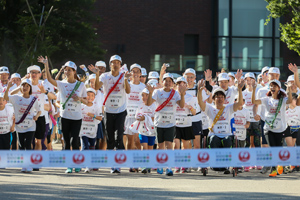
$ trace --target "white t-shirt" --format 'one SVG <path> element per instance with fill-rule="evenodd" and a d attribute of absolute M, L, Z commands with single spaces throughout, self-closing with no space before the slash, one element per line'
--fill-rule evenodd
<path fill-rule="evenodd" d="M 229 87 L 228 88 L 225 92 L 226 96 L 226 98 L 224 104 L 224 105 L 233 104 L 238 93 L 238 91 L 237 87 L 233 86 Z M 214 90 L 218 88 L 222 88 L 219 86 L 214 86 L 213 89 Z"/>
<path fill-rule="evenodd" d="M 106 113 L 120 113 L 125 111 L 127 105 L 126 102 L 126 98 L 125 85 L 124 80 L 125 82 L 124 75 L 120 80 L 116 87 L 111 93 L 107 99 L 106 103 L 104 108 Z M 103 88 L 104 96 L 106 99 L 107 94 L 117 81 L 122 73 L 120 72 L 118 76 L 114 77 L 111 73 L 112 72 L 105 72 L 107 73 L 103 73 L 100 77 L 100 82 L 104 83 L 103 84 Z"/>
<path fill-rule="evenodd" d="M 78 120 L 82 119 L 81 105 L 81 101 L 74 101 L 72 97 L 69 100 L 66 104 L 64 109 L 63 110 L 63 105 L 66 101 L 68 97 L 69 97 L 75 86 L 78 81 L 73 82 L 75 83 L 70 83 L 63 81 L 55 81 L 57 82 L 57 86 L 59 90 L 60 109 L 61 112 L 60 115 L 62 118 L 74 120 Z M 82 81 L 78 89 L 73 93 L 79 97 L 83 97 L 81 98 L 87 97 L 87 94 L 85 86 L 83 82 Z"/>
<path fill-rule="evenodd" d="M 95 95 L 95 99 L 93 103 L 93 104 L 99 108 L 100 110 L 101 108 L 101 112 L 102 114 L 102 109 L 103 105 L 104 97 L 103 93 L 99 90 L 98 89 L 96 96 Z M 102 122 L 101 121 L 97 120 L 98 124 Z"/>
<path fill-rule="evenodd" d="M 245 127 L 246 123 L 250 121 L 250 114 L 248 110 L 244 108 L 241 109 L 243 110 L 238 110 L 233 114 L 234 120 L 233 128 L 235 128 L 234 134 L 236 135 L 238 140 L 244 140 L 246 139 L 247 129 Z"/>
<path fill-rule="evenodd" d="M 251 92 L 247 89 L 242 92 L 243 96 L 243 97 L 245 100 L 244 108 L 245 108 L 249 111 L 250 117 L 250 122 L 258 122 L 254 119 L 253 110 L 254 104 L 252 104 L 252 92 Z M 258 106 L 257 114 L 260 115 L 261 106 Z"/>
<path fill-rule="evenodd" d="M 14 112 L 12 107 L 11 109 L 11 107 L 6 105 L 3 110 L 0 110 L 0 134 L 5 134 L 10 132 L 10 129 L 13 124 L 13 116 Z"/>
<path fill-rule="evenodd" d="M 43 83 L 45 90 L 49 91 L 47 92 L 52 92 L 54 95 L 55 91 L 54 93 L 54 87 L 46 78 L 43 82 Z"/>
<path fill-rule="evenodd" d="M 287 124 L 292 127 L 300 126 L 300 106 L 297 106 L 293 109 L 289 108 L 286 112 Z"/>
<path fill-rule="evenodd" d="M 232 135 L 231 132 L 231 125 L 230 123 L 232 114 L 234 113 L 233 106 L 235 104 L 228 104 L 230 105 L 226 105 L 224 109 L 222 114 L 217 122 L 214 126 L 212 131 L 209 132 L 209 136 L 211 135 L 215 135 L 222 138 L 227 136 Z M 206 103 L 206 107 L 205 112 L 209 119 L 209 126 L 211 127 L 216 116 L 219 111 L 215 106 L 211 106 L 210 104 Z"/>
<path fill-rule="evenodd" d="M 286 97 L 283 98 L 282 105 L 278 114 L 273 124 L 273 128 L 270 127 L 267 123 L 267 122 L 271 123 L 273 120 L 275 116 L 276 111 L 278 106 L 279 101 L 278 99 L 274 99 L 271 97 L 265 97 L 261 99 L 262 106 L 263 105 L 264 105 L 266 109 L 265 116 L 265 121 L 264 130 L 269 131 L 269 130 L 276 133 L 281 133 L 286 130 L 287 126 L 286 115 L 286 102 L 288 98 Z"/>
<path fill-rule="evenodd" d="M 136 113 L 137 108 L 142 104 L 142 98 L 141 94 L 140 94 L 145 87 L 146 87 L 145 84 L 141 83 L 137 85 L 130 82 L 130 94 L 126 94 L 127 98 L 127 118 L 134 118 Z"/>
<path fill-rule="evenodd" d="M 26 110 L 28 106 L 31 102 L 34 97 L 32 95 L 28 98 L 25 98 L 21 96 L 17 95 L 9 95 L 9 101 L 13 106 L 15 113 L 15 122 L 18 122 L 21 118 Z M 40 108 L 38 103 L 37 100 L 36 100 L 23 122 L 15 126 L 18 133 L 22 133 L 36 130 L 36 124 L 33 118 L 38 111 L 40 111 Z"/>
<path fill-rule="evenodd" d="M 176 110 L 177 102 L 181 100 L 181 98 L 178 92 L 176 90 L 175 93 L 171 100 L 168 103 L 163 109 L 155 113 L 154 125 L 157 127 L 162 128 L 169 128 L 175 126 L 175 114 Z M 161 89 L 157 89 L 153 91 L 152 98 L 155 100 L 156 108 L 161 105 L 161 104 L 167 100 L 171 93 L 171 91 L 169 92 L 165 92 L 162 87 Z"/>
<path fill-rule="evenodd" d="M 49 120 L 47 116 L 49 114 L 47 114 L 48 112 L 44 110 L 44 105 L 47 104 L 48 104 L 48 100 L 47 95 L 46 95 L 43 93 L 39 92 L 40 89 L 39 89 L 38 85 L 32 85 L 32 95 L 36 97 L 37 99 L 37 101 L 40 107 L 41 113 L 40 117 L 41 116 L 45 116 L 45 120 L 47 125 L 49 122 Z M 46 89 L 44 85 L 43 81 L 39 80 L 38 83 L 39 84 L 43 85 L 45 89 Z M 47 98 L 47 102 L 46 100 Z"/>
<path fill-rule="evenodd" d="M 188 116 L 188 115 L 192 115 L 191 111 L 186 107 L 189 105 L 193 107 L 195 109 L 197 102 L 195 98 L 191 95 L 187 93 L 185 95 L 185 106 L 182 108 L 177 104 L 176 112 L 175 117 L 176 123 L 176 127 L 191 127 L 192 125 L 192 116 Z"/>
<path fill-rule="evenodd" d="M 137 115 L 140 114 L 146 114 L 152 118 L 154 118 L 155 112 L 155 108 L 156 110 L 155 104 L 150 105 L 152 106 L 147 106 L 142 103 L 137 109 L 136 112 L 135 118 L 137 118 Z M 147 130 L 143 125 L 142 127 L 139 131 L 139 134 L 147 136 L 155 136 L 155 133 L 152 134 L 149 130 L 148 132 Z"/>
<path fill-rule="evenodd" d="M 102 109 L 98 108 L 100 107 L 94 104 L 91 106 L 90 107 L 86 105 L 82 104 L 81 103 L 82 109 L 81 107 L 82 115 L 82 123 L 80 133 L 79 135 L 80 137 L 85 136 L 89 138 L 95 138 L 97 133 L 98 125 L 99 120 L 93 119 L 93 117 L 88 116 L 87 113 L 91 113 L 97 116 L 100 116 L 102 113 Z"/>

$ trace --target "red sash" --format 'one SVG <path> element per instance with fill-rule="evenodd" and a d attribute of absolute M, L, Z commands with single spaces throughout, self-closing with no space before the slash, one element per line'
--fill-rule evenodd
<path fill-rule="evenodd" d="M 103 103 L 104 106 L 109 96 L 116 87 L 119 82 L 122 78 L 124 74 L 125 73 L 122 73 L 115 84 L 113 86 L 109 91 L 106 97 L 105 98 L 104 102 Z"/>
<path fill-rule="evenodd" d="M 32 101 L 30 103 L 26 109 L 22 116 L 18 122 L 15 122 L 15 124 L 19 124 L 22 123 L 25 119 L 27 115 L 28 115 L 30 110 L 37 99 L 36 97 L 33 97 Z"/>
<path fill-rule="evenodd" d="M 166 101 L 165 101 L 160 105 L 159 105 L 155 111 L 156 112 L 157 112 L 163 109 L 170 101 L 173 97 L 175 93 L 175 91 L 176 90 L 172 89 L 170 94 Z"/>

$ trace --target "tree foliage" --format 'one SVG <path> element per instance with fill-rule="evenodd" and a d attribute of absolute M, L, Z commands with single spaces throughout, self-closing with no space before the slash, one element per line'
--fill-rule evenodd
<path fill-rule="evenodd" d="M 0 61 L 1 65 L 6 65 L 13 70 L 23 71 L 29 64 L 36 63 L 37 55 L 48 55 L 53 63 L 69 60 L 94 59 L 100 59 L 103 54 L 97 35 L 96 30 L 93 26 L 99 19 L 95 16 L 92 13 L 95 0 L 0 0 L 0 39 L 2 46 L 0 50 Z M 42 12 L 43 3 L 45 3 L 43 19 L 40 27 L 39 25 Z M 51 10 L 52 5 L 53 9 Z"/>
<path fill-rule="evenodd" d="M 270 18 L 275 18 L 284 17 L 284 23 L 280 23 L 281 40 L 285 43 L 287 44 L 288 48 L 295 51 L 300 55 L 300 1 L 298 0 L 266 0 L 267 4 L 268 2 L 267 8 L 270 12 L 269 16 L 266 22 L 267 24 L 270 20 Z"/>

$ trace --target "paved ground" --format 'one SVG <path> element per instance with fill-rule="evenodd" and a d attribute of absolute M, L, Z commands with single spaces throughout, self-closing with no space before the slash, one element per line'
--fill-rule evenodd
<path fill-rule="evenodd" d="M 110 174 L 108 169 L 104 169 L 88 174 L 81 173 L 64 174 L 65 169 L 42 169 L 38 172 L 34 172 L 30 174 L 21 173 L 19 169 L 0 169 L 0 199 L 52 199 L 117 199 L 156 199 L 248 199 L 300 199 L 300 173 L 293 173 L 271 178 L 261 174 L 256 170 L 240 174 L 234 178 L 230 175 L 226 175 L 209 170 L 209 174 L 205 177 L 199 172 L 192 171 L 192 173 L 184 174 L 176 174 L 172 177 L 157 174 L 154 172 L 150 174 L 133 173 L 129 173 L 127 169 L 122 169 L 122 174 Z"/>

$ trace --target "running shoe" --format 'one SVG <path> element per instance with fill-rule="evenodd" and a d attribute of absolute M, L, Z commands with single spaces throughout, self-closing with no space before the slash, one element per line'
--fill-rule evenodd
<path fill-rule="evenodd" d="M 264 166 L 260 172 L 260 173 L 264 174 L 268 172 L 266 171 L 268 171 L 272 168 Z"/>
<path fill-rule="evenodd" d="M 291 172 L 290 167 L 291 166 L 285 166 L 283 169 L 283 173 L 286 174 L 290 172 Z"/>
<path fill-rule="evenodd" d="M 116 168 L 111 168 L 111 173 L 114 173 L 115 169 Z"/>
<path fill-rule="evenodd" d="M 276 177 L 277 176 L 277 172 L 276 168 L 274 168 L 269 175 L 269 177 Z"/>
<path fill-rule="evenodd" d="M 135 168 L 131 168 L 130 167 L 129 172 L 136 172 Z"/>
<path fill-rule="evenodd" d="M 147 168 L 148 173 L 151 173 L 151 168 Z"/>
<path fill-rule="evenodd" d="M 146 174 L 148 172 L 147 168 L 142 168 L 141 173 Z"/>
<path fill-rule="evenodd" d="M 244 172 L 244 168 L 242 167 L 238 167 L 238 173 L 243 173 Z"/>
<path fill-rule="evenodd" d="M 227 168 L 224 172 L 224 174 L 230 174 L 230 170 L 228 169 Z"/>
<path fill-rule="evenodd" d="M 256 166 L 257 171 L 258 170 L 262 170 L 262 166 Z"/>
<path fill-rule="evenodd" d="M 114 173 L 119 173 L 117 174 L 121 173 L 120 168 L 115 168 Z"/>
<path fill-rule="evenodd" d="M 181 171 L 181 173 L 187 173 L 188 172 L 188 168 L 183 168 L 182 166 Z"/>
<path fill-rule="evenodd" d="M 81 170 L 81 168 L 75 168 L 75 173 L 79 173 Z"/>
<path fill-rule="evenodd" d="M 21 172 L 25 173 L 26 172 L 26 168 L 22 168 L 21 171 Z"/>
<path fill-rule="evenodd" d="M 250 167 L 244 167 L 244 172 L 250 172 Z"/>
<path fill-rule="evenodd" d="M 90 173 L 90 170 L 87 166 L 84 171 L 84 173 Z"/>
<path fill-rule="evenodd" d="M 179 167 L 175 167 L 175 173 L 180 173 L 180 168 Z"/>
<path fill-rule="evenodd" d="M 295 166 L 290 166 L 290 172 L 289 170 L 290 173 L 294 172 Z"/>
<path fill-rule="evenodd" d="M 39 171 L 39 168 L 33 168 L 32 172 L 33 171 Z"/>
<path fill-rule="evenodd" d="M 159 174 L 163 174 L 163 168 L 157 168 L 157 173 Z"/>
<path fill-rule="evenodd" d="M 98 168 L 93 168 L 93 171 L 98 171 Z"/>
<path fill-rule="evenodd" d="M 33 168 L 29 167 L 30 168 L 26 168 L 26 172 L 29 173 L 31 173 L 33 170 Z"/>
<path fill-rule="evenodd" d="M 169 176 L 173 176 L 173 172 L 171 168 L 167 168 L 166 171 L 166 175 Z"/>
<path fill-rule="evenodd" d="M 277 169 L 277 171 L 279 175 L 283 173 L 283 166 L 279 166 L 278 164 Z"/>
<path fill-rule="evenodd" d="M 72 173 L 72 170 L 74 169 L 70 168 L 66 168 L 68 169 L 64 172 L 67 173 Z"/>

